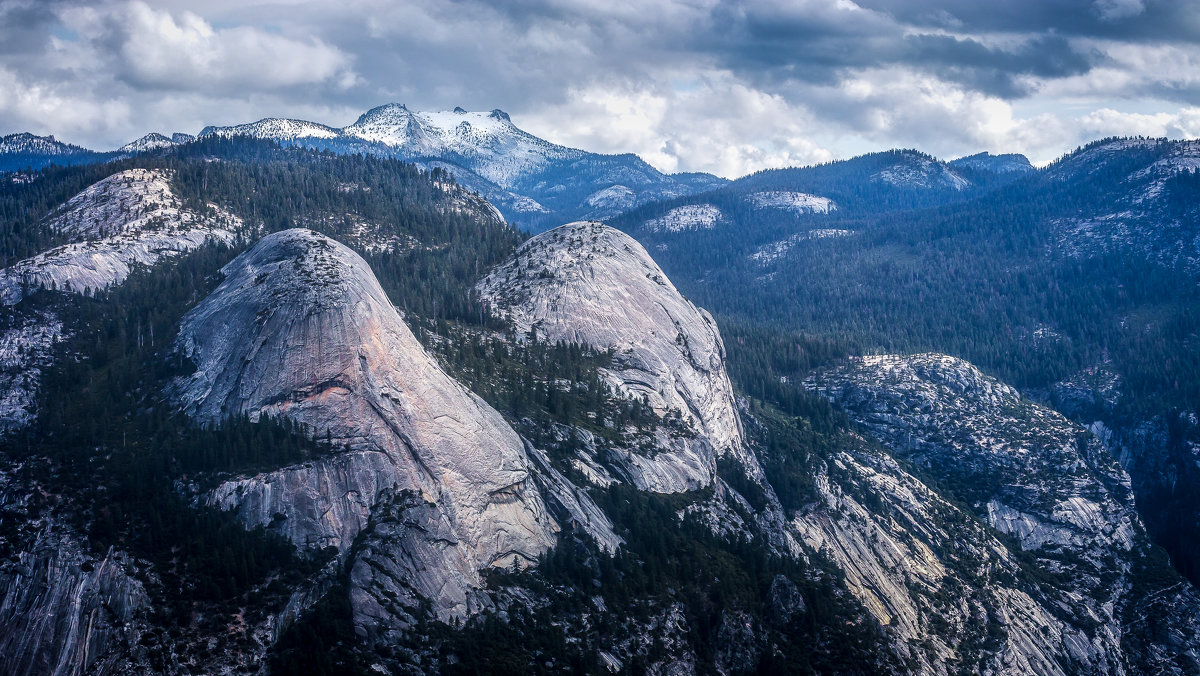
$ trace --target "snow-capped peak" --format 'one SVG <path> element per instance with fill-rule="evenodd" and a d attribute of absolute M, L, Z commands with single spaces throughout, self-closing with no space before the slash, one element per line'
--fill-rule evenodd
<path fill-rule="evenodd" d="M 489 112 L 474 112 L 458 107 L 448 111 L 417 112 L 409 110 L 405 105 L 390 103 L 371 109 L 351 125 L 342 130 L 343 134 L 392 146 L 419 145 L 426 140 L 432 146 L 442 145 L 456 136 L 492 136 L 508 133 L 523 133 L 514 126 L 506 113 L 497 109 Z"/>
<path fill-rule="evenodd" d="M 556 145 L 531 135 L 516 127 L 507 113 L 498 109 L 486 112 L 466 110 L 460 107 L 449 110 L 425 112 L 412 111 L 402 104 L 390 103 L 372 109 L 363 115 L 353 124 L 341 130 L 344 135 L 392 147 L 409 156 L 457 156 L 465 160 L 471 169 L 502 187 L 507 187 L 516 179 L 540 168 L 553 159 L 572 159 L 582 156 L 584 152 Z"/>
<path fill-rule="evenodd" d="M 0 153 L 23 153 L 47 155 L 62 155 L 85 152 L 84 148 L 59 141 L 52 135 L 46 136 L 38 136 L 28 132 L 22 132 L 0 137 Z"/>
<path fill-rule="evenodd" d="M 152 132 L 119 148 L 117 152 L 130 153 L 138 153 L 177 145 L 177 142 L 169 138 L 162 134 Z"/>
<path fill-rule="evenodd" d="M 243 136 L 284 141 L 290 141 L 302 138 L 337 138 L 340 130 L 317 123 L 301 120 L 281 118 L 266 118 L 256 122 L 226 127 L 208 126 L 199 133 L 201 137 L 213 135 L 224 137 Z"/>

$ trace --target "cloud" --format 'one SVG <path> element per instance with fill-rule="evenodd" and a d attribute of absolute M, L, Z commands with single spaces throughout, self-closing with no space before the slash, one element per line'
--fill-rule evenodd
<path fill-rule="evenodd" d="M 77 40 L 55 42 L 61 50 L 74 48 L 96 54 L 117 78 L 142 89 L 205 91 L 213 92 L 258 91 L 329 82 L 346 88 L 356 82 L 349 55 L 315 37 L 299 40 L 277 35 L 255 27 L 245 26 L 217 29 L 198 15 L 185 11 L 177 15 L 154 9 L 140 1 L 115 6 L 75 7 L 60 13 L 64 27 L 78 36 Z"/>
<path fill-rule="evenodd" d="M 736 81 L 729 73 L 677 73 L 650 89 L 600 85 L 571 91 L 567 101 L 516 120 L 530 131 L 569 145 L 610 153 L 634 152 L 663 171 L 705 171 L 728 177 L 738 177 L 759 169 L 810 164 L 834 159 L 834 154 L 811 139 L 816 125 L 808 109 L 788 103 L 782 96 L 765 93 Z"/>
<path fill-rule="evenodd" d="M 1179 139 L 1200 137 L 1200 107 L 1189 107 L 1173 113 L 1156 113 L 1150 114 L 1121 112 L 1106 108 L 1089 113 L 1078 120 L 1086 138 L 1098 138 L 1119 135 L 1135 135 L 1159 138 L 1164 137 Z"/>
<path fill-rule="evenodd" d="M 132 112 L 131 106 L 124 100 L 106 100 L 83 96 L 77 91 L 65 86 L 57 86 L 52 83 L 24 81 L 17 73 L 0 67 L 0 111 L 9 116 L 27 120 L 38 120 L 41 133 L 54 134 L 70 139 L 85 136 L 96 129 L 116 125 L 129 118 Z"/>
<path fill-rule="evenodd" d="M 887 147 L 910 146 L 945 156 L 984 150 L 1026 152 L 1037 161 L 1049 160 L 1095 133 L 1138 133 L 1169 117 L 1184 134 L 1200 93 L 1200 3 L 1165 0 L 1049 0 L 1027 3 L 956 0 L 653 0 L 635 3 L 594 0 L 406 0 L 344 0 L 338 3 L 292 0 L 98 0 L 0 0 L 0 133 L 30 129 L 94 147 L 113 148 L 148 131 L 196 131 L 205 124 L 231 124 L 271 116 L 301 117 L 341 127 L 372 105 L 397 100 L 417 109 L 506 109 L 518 124 L 553 141 L 604 152 L 636 152 L 663 170 L 706 170 L 732 176 L 768 166 L 809 163 Z"/>
<path fill-rule="evenodd" d="M 1143 0 L 1096 0 L 1095 7 L 1099 14 L 1101 19 L 1107 21 L 1114 21 L 1136 16 L 1144 12 L 1146 8 Z"/>

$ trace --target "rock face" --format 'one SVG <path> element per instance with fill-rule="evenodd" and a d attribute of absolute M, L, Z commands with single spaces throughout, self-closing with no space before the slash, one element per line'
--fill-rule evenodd
<path fill-rule="evenodd" d="M 480 569 L 527 564 L 552 545 L 556 527 L 532 482 L 522 441 L 497 412 L 444 373 L 411 333 L 385 295 L 364 260 L 344 246 L 309 230 L 295 229 L 269 235 L 224 268 L 225 281 L 185 317 L 176 346 L 198 365 L 196 373 L 175 383 L 172 395 L 187 413 L 203 424 L 217 424 L 230 415 L 287 416 L 347 451 L 308 463 L 226 483 L 209 496 L 212 504 L 237 511 L 246 526 L 274 525 L 302 548 L 336 547 L 344 556 L 372 519 L 391 525 L 374 527 L 375 542 L 400 541 L 404 548 L 384 547 L 390 566 L 417 594 L 433 601 L 440 617 L 464 616 L 473 606 L 470 596 L 482 585 Z"/>
<path fill-rule="evenodd" d="M 150 598 L 135 574 L 134 562 L 122 552 L 110 551 L 100 556 L 89 551 L 87 540 L 47 507 L 45 494 L 37 487 L 31 488 L 28 476 L 4 458 L 0 462 L 0 521 L 4 526 L 0 546 L 6 553 L 0 563 L 0 671 L 6 674 L 63 676 L 150 673 L 141 639 L 149 627 Z"/>
<path fill-rule="evenodd" d="M 1019 154 L 1000 154 L 996 155 L 986 152 L 982 152 L 972 155 L 963 157 L 953 160 L 948 163 L 951 167 L 964 167 L 1001 174 L 1021 174 L 1036 171 L 1026 156 Z"/>
<path fill-rule="evenodd" d="M 914 674 L 945 674 L 969 671 L 1022 674 L 1068 674 L 1059 663 L 1078 659 L 1067 647 L 1079 646 L 1086 657 L 1090 644 L 1086 632 L 1063 623 L 1056 615 L 1057 608 L 1043 599 L 1037 589 L 1026 591 L 1020 581 L 1021 565 L 982 525 L 941 498 L 885 454 L 865 449 L 846 449 L 815 476 L 818 500 L 794 515 L 789 525 L 804 543 L 831 561 L 844 574 L 846 587 L 890 634 L 896 651 L 907 659 Z"/>
<path fill-rule="evenodd" d="M 837 206 L 828 198 L 796 191 L 763 191 L 748 195 L 745 201 L 757 208 L 772 208 L 799 214 L 807 213 L 826 214 L 837 210 Z"/>
<path fill-rule="evenodd" d="M 14 311 L 6 319 L 9 324 L 0 334 L 0 435 L 26 426 L 33 420 L 36 412 L 36 395 L 42 379 L 42 370 L 52 362 L 54 346 L 63 339 L 63 324 L 52 311 L 44 310 L 25 315 Z"/>
<path fill-rule="evenodd" d="M 130 661 L 135 660 L 149 602 L 141 583 L 130 576 L 127 557 L 113 552 L 98 560 L 87 553 L 86 544 L 62 533 L 50 531 L 40 537 L 32 550 L 22 552 L 18 561 L 5 564 L 0 571 L 0 660 L 8 674 L 50 674 L 59 675 L 128 673 Z"/>
<path fill-rule="evenodd" d="M 477 285 L 483 299 L 492 310 L 509 318 L 520 333 L 535 331 L 539 339 L 577 343 L 614 352 L 613 362 L 604 375 L 621 396 L 646 400 L 658 416 L 678 415 L 691 433 L 670 435 L 660 432 L 656 452 L 626 451 L 622 465 L 632 482 L 640 488 L 660 492 L 677 492 L 711 484 L 717 456 L 727 453 L 739 458 L 752 474 L 758 472 L 756 460 L 745 450 L 742 429 L 724 362 L 724 348 L 713 317 L 684 299 L 639 243 L 623 233 L 593 221 L 567 224 L 528 240 L 511 258 Z"/>
<path fill-rule="evenodd" d="M 232 242 L 243 225 L 238 218 L 213 207 L 203 214 L 184 208 L 170 187 L 168 174 L 158 171 L 135 169 L 117 173 L 85 189 L 48 216 L 44 226 L 66 239 L 67 243 L 0 270 L 0 304 L 10 307 L 0 326 L 0 435 L 28 425 L 35 415 L 34 404 L 42 370 L 51 363 L 54 346 L 68 336 L 54 308 L 25 313 L 11 307 L 42 287 L 83 292 L 99 290 L 124 281 L 136 265 L 150 266 L 213 241 Z"/>
<path fill-rule="evenodd" d="M 184 208 L 170 187 L 168 174 L 158 171 L 132 169 L 111 176 L 93 185 L 74 197 L 49 217 L 47 227 L 63 235 L 69 242 L 0 271 L 0 304 L 13 305 L 40 286 L 82 292 L 98 290 L 126 280 L 133 265 L 152 265 L 162 259 L 195 249 L 210 241 L 232 242 L 243 225 L 239 219 L 212 206 L 204 214 Z"/>
<path fill-rule="evenodd" d="M 1142 672 L 1188 673 L 1200 667 L 1195 658 L 1200 641 L 1200 622 L 1181 618 L 1164 641 L 1180 654 L 1176 664 L 1166 664 L 1158 650 L 1137 645 L 1145 616 L 1194 618 L 1200 607 L 1196 591 L 1171 579 L 1171 571 L 1163 565 L 1159 581 L 1140 572 L 1151 552 L 1143 524 L 1134 509 L 1128 477 L 1094 436 L 1055 412 L 1022 399 L 1016 390 L 982 374 L 969 363 L 942 355 L 865 357 L 811 377 L 804 385 L 836 402 L 894 453 L 939 482 L 939 490 L 971 510 L 964 515 L 889 459 L 871 459 L 870 452 L 846 455 L 837 474 L 859 475 L 851 484 L 869 485 L 891 507 L 883 511 L 867 509 L 862 491 L 826 483 L 822 489 L 828 508 L 797 517 L 796 526 L 811 545 L 824 546 L 847 573 L 848 585 L 883 622 L 895 625 L 906 640 L 921 639 L 922 589 L 945 587 L 947 579 L 957 578 L 961 589 L 971 589 L 960 611 L 942 607 L 939 614 L 953 626 L 973 604 L 1002 619 L 1003 635 L 994 663 L 1000 671 L 1070 673 L 1073 669 L 1110 674 Z M 950 656 L 931 649 L 922 655 L 934 671 Z M 973 525 L 977 518 L 1011 539 L 1004 541 Z M 933 647 L 955 633 L 942 630 Z"/>
<path fill-rule="evenodd" d="M 895 164 L 871 176 L 869 180 L 901 188 L 965 190 L 971 186 L 971 182 L 956 172 L 951 166 L 932 157 L 916 151 L 902 150 L 892 152 L 896 160 Z"/>
<path fill-rule="evenodd" d="M 1096 439 L 1061 415 L 1023 399 L 1015 389 L 986 376 L 967 362 L 943 355 L 865 357 L 843 369 L 822 375 L 815 389 L 843 404 L 854 417 L 865 422 L 874 434 L 906 458 L 938 475 L 952 490 L 975 504 L 993 527 L 1017 537 L 1026 549 L 1036 550 L 1048 545 L 1074 550 L 1094 562 L 1110 551 L 1129 552 L 1134 544 L 1136 515 L 1127 476 Z"/>
<path fill-rule="evenodd" d="M 723 212 L 716 206 L 709 204 L 694 204 L 674 208 L 662 216 L 647 221 L 643 224 L 643 228 L 648 231 L 657 233 L 712 229 L 725 219 Z"/>

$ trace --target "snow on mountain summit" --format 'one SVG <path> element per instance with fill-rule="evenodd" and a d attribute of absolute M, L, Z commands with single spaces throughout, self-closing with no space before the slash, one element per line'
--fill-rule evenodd
<path fill-rule="evenodd" d="M 460 107 L 447 111 L 420 112 L 409 110 L 405 105 L 392 103 L 371 109 L 351 125 L 341 130 L 344 135 L 393 147 L 410 156 L 456 156 L 461 158 L 471 170 L 502 187 L 509 187 L 518 179 L 546 166 L 552 160 L 568 160 L 582 157 L 585 152 L 557 145 L 534 136 L 516 127 L 507 113 L 497 109 L 488 112 L 466 111 Z"/>
<path fill-rule="evenodd" d="M 222 137 L 243 136 L 281 141 L 290 141 L 301 138 L 331 139 L 339 136 L 339 130 L 317 123 L 302 120 L 281 118 L 265 118 L 256 122 L 224 127 L 213 126 L 205 127 L 198 136 L 218 136 Z"/>
<path fill-rule="evenodd" d="M 389 103 L 367 110 L 352 123 L 341 128 L 293 118 L 267 118 L 244 124 L 205 127 L 197 137 L 247 137 L 341 154 L 363 154 L 409 161 L 425 170 L 442 169 L 451 173 L 459 184 L 482 195 L 518 226 L 537 230 L 550 223 L 581 218 L 609 218 L 646 202 L 695 194 L 723 185 L 727 181 L 707 174 L 665 175 L 634 154 L 606 155 L 555 144 L 518 128 L 504 110 L 469 111 L 461 107 L 434 111 L 415 111 L 400 103 Z M 191 136 L 151 134 L 122 148 L 120 153 L 130 154 L 192 140 Z M 37 163 L 20 156 L 8 163 L 13 167 L 43 166 L 50 160 L 39 156 Z"/>
<path fill-rule="evenodd" d="M 119 148 L 117 152 L 128 153 L 137 153 L 169 147 L 175 146 L 182 142 L 173 138 L 169 138 L 160 133 L 152 132 Z M 175 134 L 175 137 L 186 136 L 186 135 Z"/>

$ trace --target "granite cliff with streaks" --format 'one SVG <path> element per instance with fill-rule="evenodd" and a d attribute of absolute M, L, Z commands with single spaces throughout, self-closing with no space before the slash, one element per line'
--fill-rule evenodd
<path fill-rule="evenodd" d="M 224 483 L 208 496 L 209 503 L 234 510 L 247 526 L 272 525 L 304 549 L 335 547 L 344 557 L 374 517 L 390 526 L 373 528 L 369 539 L 391 538 L 385 531 L 404 531 L 402 556 L 394 547 L 385 552 L 396 571 L 391 577 L 417 595 L 433 600 L 440 617 L 464 616 L 481 602 L 474 595 L 483 585 L 480 570 L 530 564 L 553 543 L 556 528 L 533 481 L 522 441 L 497 412 L 448 376 L 424 350 L 384 294 L 366 262 L 343 245 L 311 231 L 295 229 L 269 235 L 223 269 L 225 281 L 185 317 L 177 347 L 197 363 L 196 372 L 174 384 L 173 395 L 185 411 L 201 424 L 216 425 L 229 416 L 287 416 L 344 451 L 315 461 Z"/>

